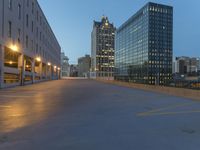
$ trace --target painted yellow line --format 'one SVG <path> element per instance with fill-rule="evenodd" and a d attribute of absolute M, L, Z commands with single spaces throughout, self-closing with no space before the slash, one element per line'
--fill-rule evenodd
<path fill-rule="evenodd" d="M 196 113 L 200 113 L 200 110 L 193 110 L 189 111 L 185 111 L 173 112 L 162 112 L 147 114 L 143 115 L 139 115 L 144 117 L 147 116 L 154 116 L 165 115 L 169 115 L 182 114 Z"/>
<path fill-rule="evenodd" d="M 159 112 L 165 110 L 179 107 L 188 106 L 194 104 L 194 102 L 189 102 L 185 103 L 181 103 L 180 105 L 180 103 L 168 106 L 164 107 L 151 110 L 152 111 L 142 112 L 137 114 L 138 116 L 142 116 L 149 115 L 150 114 Z"/>

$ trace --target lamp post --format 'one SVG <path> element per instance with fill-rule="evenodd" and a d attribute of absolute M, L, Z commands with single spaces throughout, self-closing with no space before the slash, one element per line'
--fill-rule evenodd
<path fill-rule="evenodd" d="M 61 70 L 58 66 L 58 79 L 62 78 L 61 77 L 61 71 L 59 70 Z"/>
<path fill-rule="evenodd" d="M 18 60 L 17 58 L 18 64 L 18 66 L 17 66 L 19 70 L 19 77 L 20 85 L 23 86 L 24 84 L 24 58 L 23 54 L 19 54 L 21 55 L 18 55 Z M 19 53 L 19 47 L 16 45 L 15 44 L 11 44 L 9 47 L 9 48 L 12 52 L 16 54 Z M 11 59 L 9 63 L 11 65 L 14 63 Z"/>
<path fill-rule="evenodd" d="M 51 69 L 52 71 L 51 66 L 51 62 L 49 62 L 47 63 L 48 69 L 47 68 L 48 74 L 47 72 L 48 76 L 49 81 L 50 80 L 52 76 L 52 72 Z"/>
<path fill-rule="evenodd" d="M 35 58 L 36 62 L 40 65 L 38 65 L 39 69 L 39 76 L 40 76 L 39 80 L 41 80 L 42 76 L 42 62 L 41 64 L 42 61 L 41 56 L 40 58 L 39 56 Z M 35 64 L 36 64 L 36 63 L 35 62 Z M 38 73 L 38 72 L 37 71 L 37 73 Z"/>

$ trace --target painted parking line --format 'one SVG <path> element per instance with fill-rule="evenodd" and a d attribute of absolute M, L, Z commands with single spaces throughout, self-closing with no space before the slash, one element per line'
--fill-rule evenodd
<path fill-rule="evenodd" d="M 9 117 L 17 117 L 26 116 L 23 114 L 14 114 L 12 115 L 7 116 Z"/>
<path fill-rule="evenodd" d="M 142 116 L 153 116 L 166 115 L 170 115 L 183 114 L 187 114 L 196 113 L 200 113 L 200 110 L 193 110 L 189 111 L 184 111 L 170 112 L 163 112 L 153 113 L 145 115 Z"/>
<path fill-rule="evenodd" d="M 196 103 L 192 102 L 188 102 L 186 103 L 180 103 L 164 107 L 154 109 L 150 111 L 142 112 L 137 114 L 137 116 L 150 116 L 158 114 L 162 115 L 161 114 L 163 115 L 169 113 L 167 112 L 162 112 L 162 111 L 175 108 L 178 108 L 191 105 Z M 175 113 L 179 113 L 177 112 L 171 112 L 171 114 Z"/>
<path fill-rule="evenodd" d="M 11 108 L 13 106 L 4 105 L 0 105 L 0 108 Z"/>
<path fill-rule="evenodd" d="M 33 97 L 33 95 L 27 96 L 29 95 L 1 95 L 1 97 L 6 98 L 28 98 Z"/>

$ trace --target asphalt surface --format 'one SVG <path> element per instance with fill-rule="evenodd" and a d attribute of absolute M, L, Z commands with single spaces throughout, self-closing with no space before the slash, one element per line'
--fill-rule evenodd
<path fill-rule="evenodd" d="M 113 85 L 103 83 L 91 80 L 62 80 L 58 81 L 52 81 L 23 87 L 19 87 L 8 89 L 0 90 L 0 150 L 200 150 L 200 103 L 192 100 L 155 93 L 134 89 Z"/>

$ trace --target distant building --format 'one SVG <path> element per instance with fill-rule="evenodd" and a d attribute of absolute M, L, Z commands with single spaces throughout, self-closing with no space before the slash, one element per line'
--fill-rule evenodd
<path fill-rule="evenodd" d="M 181 57 L 176 57 L 176 61 L 177 69 L 176 73 L 183 75 L 194 76 L 198 75 L 198 74 L 200 71 L 200 58 L 191 57 L 193 58 L 183 56 Z"/>
<path fill-rule="evenodd" d="M 20 85 L 31 84 L 45 80 L 58 79 L 60 75 L 60 58 L 61 48 L 37 0 L 0 0 L 0 88 L 3 88 Z"/>
<path fill-rule="evenodd" d="M 172 68 L 172 72 L 173 74 L 176 73 L 177 68 L 176 64 L 177 63 L 173 61 Z"/>
<path fill-rule="evenodd" d="M 65 57 L 65 53 L 63 51 L 61 54 L 61 77 L 69 77 L 70 75 L 70 70 L 69 59 L 66 55 Z"/>
<path fill-rule="evenodd" d="M 90 55 L 85 55 L 85 56 L 78 59 L 78 76 L 81 77 L 89 77 L 91 64 L 91 59 Z"/>
<path fill-rule="evenodd" d="M 113 24 L 110 23 L 107 17 L 103 16 L 101 22 L 94 21 L 92 34 L 91 37 L 92 48 L 91 51 L 91 70 L 96 78 L 111 78 L 113 77 L 114 69 L 114 53 L 115 33 L 116 29 Z"/>
<path fill-rule="evenodd" d="M 70 77 L 78 77 L 78 66 L 75 64 L 71 64 L 70 67 Z"/>
<path fill-rule="evenodd" d="M 198 72 L 200 76 L 200 58 L 198 58 L 199 63 L 198 65 L 199 67 L 198 68 Z"/>
<path fill-rule="evenodd" d="M 167 84 L 172 77 L 172 68 L 173 46 L 173 8 L 170 6 L 163 5 L 149 2 L 133 16 L 125 22 L 122 26 L 117 29 L 116 33 L 115 62 L 115 66 L 116 70 L 115 77 L 116 80 L 128 81 L 133 82 L 149 84 L 157 84 L 163 85 Z"/>

